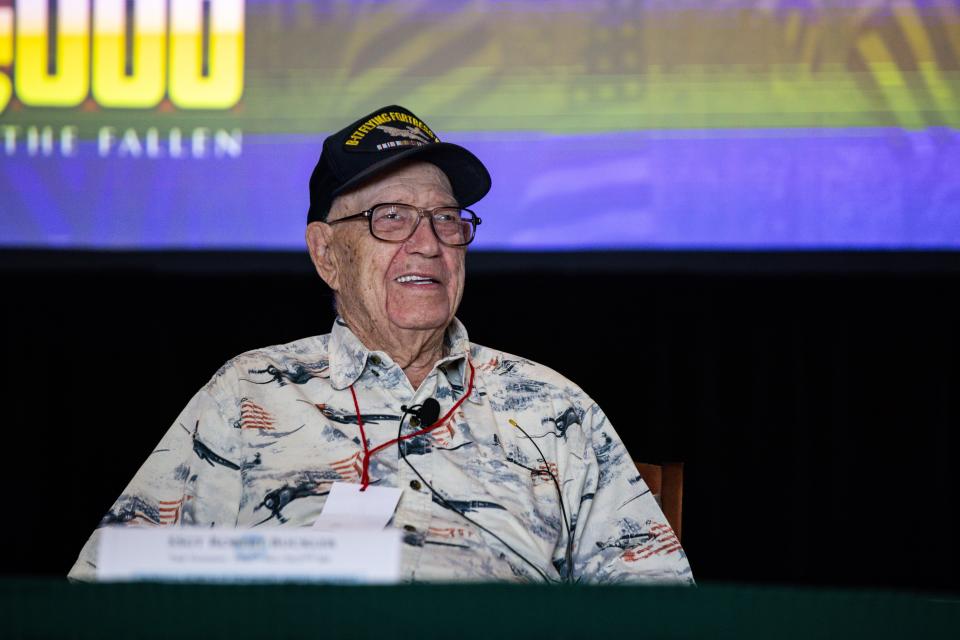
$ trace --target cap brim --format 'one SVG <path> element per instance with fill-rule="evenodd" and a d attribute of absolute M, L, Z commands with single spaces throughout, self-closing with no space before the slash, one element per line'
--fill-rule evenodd
<path fill-rule="evenodd" d="M 395 166 L 414 160 L 428 162 L 440 168 L 450 181 L 454 196 L 460 206 L 467 207 L 480 200 L 491 189 L 491 178 L 485 166 L 472 152 L 456 144 L 442 142 L 413 148 L 393 155 L 372 165 L 356 175 L 332 192 L 334 198 L 358 187 Z"/>

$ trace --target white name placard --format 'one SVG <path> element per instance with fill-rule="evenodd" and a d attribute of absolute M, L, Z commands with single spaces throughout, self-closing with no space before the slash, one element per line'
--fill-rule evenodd
<path fill-rule="evenodd" d="M 400 538 L 398 530 L 320 531 L 309 528 L 283 529 L 241 529 L 170 527 L 151 529 L 108 527 L 100 531 L 97 576 L 101 581 L 128 581 L 145 580 L 190 581 L 322 582 L 387 584 L 399 581 L 400 557 Z"/>
<path fill-rule="evenodd" d="M 360 485 L 333 482 L 322 512 L 313 525 L 316 529 L 331 531 L 345 529 L 366 529 L 381 530 L 386 527 L 393 515 L 402 492 L 400 488 L 368 486 L 365 491 L 360 491 Z"/>

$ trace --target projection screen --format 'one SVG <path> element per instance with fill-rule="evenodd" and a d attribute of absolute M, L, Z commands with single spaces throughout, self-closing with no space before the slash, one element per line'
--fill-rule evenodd
<path fill-rule="evenodd" d="M 307 181 L 326 134 L 383 105 L 403 104 L 447 140 L 468 146 L 489 166 L 495 186 L 475 210 L 484 218 L 475 247 L 480 250 L 679 249 L 960 249 L 960 4 L 952 0 L 396 0 L 392 1 L 192 0 L 0 0 L 0 244 L 6 247 L 145 249 L 301 249 L 307 204 Z"/>

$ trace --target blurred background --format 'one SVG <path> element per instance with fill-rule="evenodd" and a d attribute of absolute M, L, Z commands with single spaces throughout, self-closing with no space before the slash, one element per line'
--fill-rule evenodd
<path fill-rule="evenodd" d="M 532 358 L 563 372 L 599 401 L 636 459 L 686 462 L 683 542 L 699 581 L 960 591 L 958 435 L 960 404 L 960 7 L 954 0 L 444 0 L 291 1 L 281 0 L 0 0 L 0 289 L 3 299 L 0 382 L 7 411 L 2 574 L 62 576 L 100 518 L 191 396 L 229 358 L 246 350 L 330 331 L 331 294 L 313 272 L 303 245 L 308 180 L 325 135 L 382 106 L 401 103 L 448 141 L 466 145 L 488 165 L 495 186 L 474 208 L 484 221 L 468 254 L 467 292 L 460 313 L 474 341 Z"/>

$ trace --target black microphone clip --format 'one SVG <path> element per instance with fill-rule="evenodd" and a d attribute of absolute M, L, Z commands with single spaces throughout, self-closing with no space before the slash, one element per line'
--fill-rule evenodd
<path fill-rule="evenodd" d="M 401 405 L 400 410 L 417 418 L 420 424 L 424 426 L 430 426 L 437 421 L 440 414 L 440 406 L 438 401 L 433 398 L 427 398 L 422 404 L 409 407 L 406 405 Z"/>
<path fill-rule="evenodd" d="M 426 426 L 431 426 L 436 422 L 440 414 L 440 406 L 438 401 L 432 397 L 426 399 L 420 407 L 418 416 L 422 424 Z"/>

